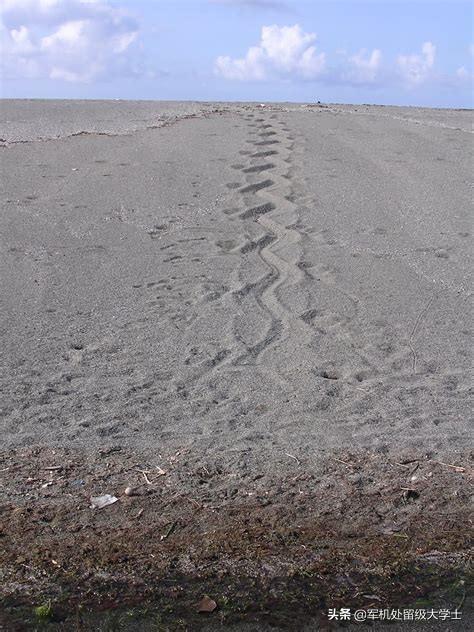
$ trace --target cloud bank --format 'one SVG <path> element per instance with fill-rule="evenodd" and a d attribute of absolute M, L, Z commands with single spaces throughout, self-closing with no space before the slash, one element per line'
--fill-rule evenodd
<path fill-rule="evenodd" d="M 130 50 L 138 35 L 138 25 L 133 18 L 118 8 L 102 0 L 3 0 L 0 30 L 2 50 L 2 75 L 8 78 L 20 76 L 32 79 L 43 78 L 55 79 L 71 82 L 89 82 L 98 78 L 106 78 L 118 72 L 132 74 L 137 71 L 137 65 Z"/>
<path fill-rule="evenodd" d="M 388 83 L 398 85 L 400 89 L 415 89 L 428 82 L 436 82 L 450 86 L 454 82 L 458 83 L 472 81 L 472 71 L 462 65 L 452 74 L 435 74 L 436 46 L 428 40 L 422 44 L 421 51 L 409 54 L 400 54 L 390 62 L 384 65 L 382 51 L 377 48 L 370 51 L 362 49 L 355 53 L 350 54 L 343 50 L 336 51 L 339 57 L 335 65 L 329 64 L 327 52 L 316 52 L 316 37 L 315 33 L 307 33 L 297 24 L 292 26 L 263 26 L 259 43 L 249 48 L 243 57 L 218 56 L 214 65 L 215 74 L 228 80 L 241 81 L 265 81 L 273 79 L 312 80 L 333 84 L 356 86 L 363 85 L 376 88 Z M 472 45 L 469 49 L 472 57 Z"/>
<path fill-rule="evenodd" d="M 262 26 L 260 42 L 255 46 L 251 46 L 243 57 L 239 58 L 220 56 L 215 61 L 214 70 L 217 75 L 229 80 L 248 81 L 264 81 L 276 78 L 307 80 L 317 80 L 348 85 L 367 84 L 377 85 L 385 71 L 382 67 L 382 53 L 378 48 L 371 51 L 364 49 L 351 55 L 343 52 L 343 63 L 335 67 L 328 67 L 326 52 L 317 52 L 315 47 L 316 37 L 315 33 L 307 33 L 296 23 L 292 26 Z M 434 46 L 429 42 L 423 45 L 422 56 L 416 54 L 398 58 L 399 73 L 408 84 L 421 83 L 427 76 L 434 62 Z"/>
<path fill-rule="evenodd" d="M 325 67 L 325 53 L 317 53 L 314 44 L 317 36 L 313 33 L 306 33 L 297 25 L 280 27 L 275 25 L 262 27 L 259 45 L 250 47 L 244 57 L 235 59 L 227 56 L 219 56 L 215 63 L 215 73 L 228 79 L 247 81 L 264 80 L 277 76 L 282 77 L 294 77 L 306 79 L 313 79 L 321 75 Z"/>

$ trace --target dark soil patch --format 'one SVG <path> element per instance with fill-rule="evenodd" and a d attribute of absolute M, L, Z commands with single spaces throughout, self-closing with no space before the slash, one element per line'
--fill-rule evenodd
<path fill-rule="evenodd" d="M 270 624 L 282 629 L 302 629 L 310 619 L 326 625 L 328 607 L 402 607 L 443 594 L 453 608 L 465 600 L 468 575 L 470 466 L 467 455 L 438 463 L 419 453 L 385 456 L 366 453 L 334 455 L 316 472 L 291 457 L 278 475 L 230 471 L 220 462 L 195 462 L 187 452 L 151 457 L 119 449 L 90 454 L 73 449 L 39 449 L 9 451 L 1 455 L 0 579 L 5 629 L 112 630 L 207 629 L 212 622 Z M 91 509 L 90 497 L 108 493 L 117 496 L 119 501 L 102 509 Z M 205 594 L 218 603 L 215 612 L 199 615 L 197 605 Z M 33 607 L 51 602 L 51 612 L 41 624 Z M 131 486 L 131 496 L 123 494 Z"/>

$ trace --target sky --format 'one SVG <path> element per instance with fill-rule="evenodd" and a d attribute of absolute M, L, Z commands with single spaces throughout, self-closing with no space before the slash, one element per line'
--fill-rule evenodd
<path fill-rule="evenodd" d="M 330 102 L 411 105 L 435 107 L 473 107 L 473 73 L 474 47 L 472 3 L 461 0 L 72 0 L 2 0 L 0 11 L 1 65 L 1 96 L 7 98 L 155 99 L 165 100 Z"/>

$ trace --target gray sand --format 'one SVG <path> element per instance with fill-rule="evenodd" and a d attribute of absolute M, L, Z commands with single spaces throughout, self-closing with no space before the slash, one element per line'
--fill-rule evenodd
<path fill-rule="evenodd" d="M 4 446 L 59 444 L 85 446 L 119 445 L 157 450 L 191 446 L 199 454 L 227 454 L 231 462 L 245 452 L 272 468 L 285 454 L 317 460 L 335 448 L 348 447 L 387 451 L 416 447 L 440 453 L 464 448 L 468 437 L 470 340 L 471 174 L 471 112 L 354 106 L 307 107 L 303 105 L 207 104 L 4 101 L 0 135 L 7 143 L 2 149 L 1 280 L 1 411 Z"/>
<path fill-rule="evenodd" d="M 112 101 L 58 100 L 6 100 L 1 101 L 1 141 L 10 143 L 61 138 L 88 133 L 94 133 L 107 135 L 128 134 L 140 130 L 160 127 L 186 117 L 214 112 L 219 106 L 212 104 L 189 102 Z"/>

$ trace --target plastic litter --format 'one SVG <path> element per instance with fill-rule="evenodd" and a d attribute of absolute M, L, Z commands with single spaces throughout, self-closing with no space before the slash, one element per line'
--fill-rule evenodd
<path fill-rule="evenodd" d="M 113 504 L 118 501 L 118 498 L 114 496 L 109 494 L 105 494 L 97 497 L 90 497 L 91 503 L 91 508 L 100 509 L 109 505 Z"/>

